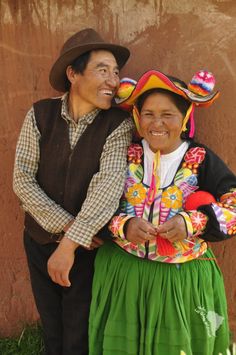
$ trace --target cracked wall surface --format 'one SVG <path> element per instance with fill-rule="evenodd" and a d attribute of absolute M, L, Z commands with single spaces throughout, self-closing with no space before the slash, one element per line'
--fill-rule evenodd
<path fill-rule="evenodd" d="M 15 145 L 25 114 L 33 102 L 41 98 L 59 95 L 49 87 L 48 73 L 65 39 L 75 32 L 86 27 L 92 27 L 101 33 L 106 40 L 118 42 L 129 47 L 131 51 L 131 58 L 121 74 L 137 79 L 146 69 L 155 68 L 182 78 L 188 83 L 196 71 L 203 68 L 212 71 L 216 77 L 217 87 L 221 92 L 219 100 L 208 110 L 198 109 L 196 123 L 198 140 L 206 144 L 222 157 L 232 170 L 236 173 L 236 118 L 236 4 L 235 0 L 112 0 L 0 0 L 0 103 L 1 107 L 0 128 L 0 160 L 1 164 L 0 185 L 1 189 L 0 200 L 1 204 L 0 221 L 1 225 L 0 278 L 0 336 L 7 336 L 19 332 L 26 323 L 34 322 L 38 317 L 32 297 L 25 257 L 22 242 L 23 214 L 18 202 L 12 191 L 12 175 Z M 235 263 L 236 241 L 232 240 L 213 246 L 225 278 L 231 328 L 236 335 L 235 297 L 236 293 L 236 267 Z"/>

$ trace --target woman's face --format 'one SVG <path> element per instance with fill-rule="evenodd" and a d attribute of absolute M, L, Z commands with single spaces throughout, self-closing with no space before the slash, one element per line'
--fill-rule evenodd
<path fill-rule="evenodd" d="M 178 148 L 182 141 L 180 137 L 182 126 L 183 119 L 183 115 L 178 109 L 172 100 L 169 96 L 163 93 L 152 93 L 145 100 L 140 113 L 140 132 L 141 134 L 149 144 L 150 147 L 153 152 L 160 150 L 162 154 L 167 154 L 173 151 Z"/>

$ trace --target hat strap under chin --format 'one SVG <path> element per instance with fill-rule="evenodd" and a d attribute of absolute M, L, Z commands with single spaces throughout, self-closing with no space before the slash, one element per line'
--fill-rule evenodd
<path fill-rule="evenodd" d="M 190 128 L 189 137 L 192 138 L 193 138 L 195 131 L 194 114 L 195 104 L 193 103 L 191 103 L 190 107 L 188 109 L 182 125 L 181 132 L 185 132 L 187 129 L 187 127 L 186 126 L 188 121 L 190 120 Z"/>

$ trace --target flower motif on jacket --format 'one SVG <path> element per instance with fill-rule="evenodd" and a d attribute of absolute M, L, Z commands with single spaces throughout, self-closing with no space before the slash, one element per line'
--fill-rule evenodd
<path fill-rule="evenodd" d="M 146 190 L 141 183 L 137 183 L 128 188 L 128 190 L 125 195 L 126 198 L 128 202 L 129 203 L 133 206 L 140 204 L 145 198 L 146 196 Z"/>
<path fill-rule="evenodd" d="M 128 149 L 128 158 L 129 162 L 131 162 L 135 164 L 140 164 L 142 160 L 141 161 L 141 157 L 143 154 L 143 148 L 138 144 L 131 144 Z"/>
<path fill-rule="evenodd" d="M 122 221 L 122 216 L 116 216 L 114 217 L 113 217 L 111 222 L 109 226 L 109 230 L 111 231 L 113 235 L 117 237 L 119 235 L 119 231 L 120 225 Z"/>
<path fill-rule="evenodd" d="M 181 208 L 182 204 L 182 192 L 176 185 L 168 187 L 163 193 L 162 198 L 162 203 L 168 208 L 177 209 Z"/>
<path fill-rule="evenodd" d="M 208 219 L 208 217 L 204 214 L 199 211 L 194 211 L 189 213 L 191 220 L 194 234 L 196 235 L 203 231 L 205 229 Z"/>

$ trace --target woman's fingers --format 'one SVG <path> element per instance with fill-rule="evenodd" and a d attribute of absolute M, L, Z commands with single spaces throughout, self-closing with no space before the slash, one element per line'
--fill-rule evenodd
<path fill-rule="evenodd" d="M 148 240 L 154 239 L 156 235 L 156 231 L 152 224 L 140 218 L 135 217 L 135 218 L 130 219 L 128 223 L 126 235 L 127 240 L 134 243 L 142 243 Z"/>
<path fill-rule="evenodd" d="M 161 225 L 157 227 L 156 232 L 157 230 L 158 235 L 173 242 L 179 241 L 185 239 L 187 236 L 186 226 L 183 217 L 180 215 L 176 215 L 166 222 Z"/>

